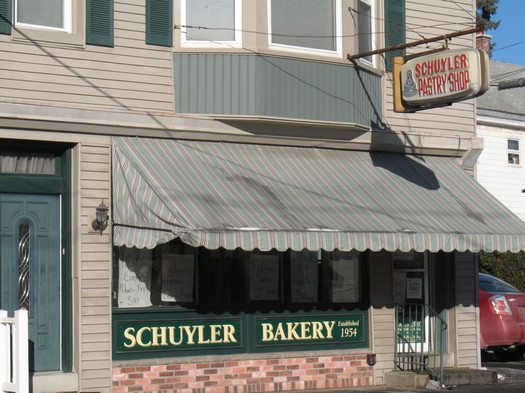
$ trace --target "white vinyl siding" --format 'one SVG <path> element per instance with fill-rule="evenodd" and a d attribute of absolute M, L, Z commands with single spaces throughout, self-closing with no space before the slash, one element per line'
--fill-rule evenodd
<path fill-rule="evenodd" d="M 525 168 L 521 165 L 512 164 L 508 162 L 508 154 L 514 150 L 508 150 L 508 139 L 518 141 L 521 146 L 525 143 L 525 133 L 519 131 L 493 127 L 481 126 L 478 129 L 478 136 L 483 138 L 484 144 L 484 148 L 478 159 L 476 168 L 477 180 L 489 191 L 521 219 L 525 221 L 525 194 L 523 191 L 525 188 Z"/>

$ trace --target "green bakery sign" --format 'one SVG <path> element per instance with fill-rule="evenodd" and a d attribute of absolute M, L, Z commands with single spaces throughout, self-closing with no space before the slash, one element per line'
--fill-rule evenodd
<path fill-rule="evenodd" d="M 262 318 L 257 320 L 257 345 L 263 345 L 287 344 L 300 343 L 330 343 L 356 341 L 357 342 L 364 340 L 363 325 L 363 318 L 360 314 L 353 316 L 343 316 L 327 318 L 320 317 L 318 318 Z"/>
<path fill-rule="evenodd" d="M 192 323 L 189 321 L 181 321 L 150 323 L 145 322 L 119 323 L 118 328 L 118 350 L 124 352 L 150 350 L 160 350 L 185 349 L 199 347 L 230 347 L 240 346 L 241 339 L 240 334 L 240 320 L 233 320 L 224 322 L 212 321 L 200 321 Z"/>
<path fill-rule="evenodd" d="M 152 322 L 144 321 L 118 321 L 116 326 L 117 340 L 117 351 L 120 353 L 157 351 L 161 350 L 176 350 L 224 348 L 240 348 L 244 346 L 240 319 L 227 319 L 223 320 L 180 320 Z M 325 343 L 330 344 L 356 342 L 365 342 L 364 318 L 362 314 L 324 317 L 318 316 L 310 316 L 281 318 L 275 317 L 270 318 L 264 317 L 255 318 L 254 330 L 247 334 L 256 346 L 277 346 L 284 345 Z"/>

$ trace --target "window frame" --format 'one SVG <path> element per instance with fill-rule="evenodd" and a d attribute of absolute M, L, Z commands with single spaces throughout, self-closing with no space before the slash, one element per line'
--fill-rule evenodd
<path fill-rule="evenodd" d="M 114 295 L 113 307 L 119 309 L 133 308 L 142 310 L 147 309 L 178 309 L 182 307 L 196 311 L 202 309 L 210 308 L 229 310 L 241 308 L 251 308 L 258 309 L 270 306 L 288 309 L 306 306 L 328 308 L 337 308 L 344 304 L 351 304 L 357 306 L 367 303 L 365 283 L 367 274 L 365 267 L 365 253 L 354 250 L 346 252 L 335 251 L 309 251 L 315 258 L 315 282 L 315 299 L 301 300 L 293 296 L 294 285 L 302 284 L 292 279 L 292 257 L 300 257 L 301 252 L 285 251 L 281 252 L 273 251 L 215 250 L 194 248 L 183 243 L 178 238 L 169 242 L 157 246 L 151 250 L 145 250 L 151 265 L 148 273 L 150 282 L 144 282 L 145 287 L 149 288 L 149 296 L 146 302 L 140 305 L 136 302 L 125 304 L 121 301 L 121 295 L 127 297 L 131 291 L 124 285 L 125 291 L 120 293 L 122 275 L 120 271 L 121 265 L 120 253 L 129 249 L 124 246 L 114 247 L 113 269 L 114 273 L 112 288 Z M 191 300 L 162 299 L 165 257 L 170 254 L 177 256 L 191 256 L 194 262 L 191 282 L 193 296 Z M 276 260 L 278 278 L 270 282 L 277 285 L 277 298 L 252 297 L 255 277 L 260 277 L 260 272 L 253 276 L 252 267 L 252 255 Z M 357 298 L 338 300 L 334 297 L 341 281 L 334 279 L 336 261 L 342 262 L 349 261 L 355 265 L 354 283 L 344 289 L 348 291 L 356 291 Z M 221 295 L 210 287 L 210 278 L 224 276 L 229 278 L 220 282 L 225 286 L 220 291 L 226 298 L 220 299 Z"/>
<path fill-rule="evenodd" d="M 358 20 L 357 27 L 357 35 L 358 33 L 357 44 L 358 52 L 361 53 L 361 49 L 359 43 L 359 35 L 362 34 L 361 29 L 359 23 L 359 3 L 364 3 L 370 7 L 370 37 L 369 41 L 370 47 L 370 51 L 376 50 L 376 46 L 374 42 L 374 37 L 376 32 L 375 19 L 376 7 L 375 0 L 357 0 L 357 11 L 358 15 L 357 20 Z M 363 57 L 359 60 L 365 63 L 374 67 L 375 67 L 376 60 L 376 56 L 370 56 L 370 59 Z"/>
<path fill-rule="evenodd" d="M 59 32 L 72 33 L 73 29 L 73 21 L 74 17 L 73 6 L 73 0 L 61 0 L 63 8 L 63 15 L 62 22 L 63 26 L 61 28 L 50 26 L 32 24 L 30 23 L 18 22 L 18 6 L 19 0 L 14 0 L 14 25 L 21 28 L 26 28 Z"/>
<path fill-rule="evenodd" d="M 268 21 L 267 19 L 268 33 L 268 48 L 283 51 L 291 52 L 301 54 L 306 54 L 327 56 L 334 57 L 341 57 L 343 54 L 342 50 L 343 46 L 342 33 L 342 0 L 333 0 L 335 3 L 335 13 L 334 17 L 335 21 L 335 34 L 334 41 L 336 50 L 329 50 L 314 48 L 298 46 L 276 43 L 272 42 L 272 0 L 267 0 L 267 13 Z"/>
<path fill-rule="evenodd" d="M 507 149 L 508 165 L 513 166 L 521 166 L 520 147 L 520 141 L 519 139 L 511 138 L 507 138 Z M 510 142 L 515 142 L 519 145 L 517 149 L 512 149 L 509 145 Z M 511 162 L 514 160 L 511 160 L 511 155 L 513 156 L 517 156 L 518 159 L 517 162 Z"/>
<path fill-rule="evenodd" d="M 187 22 L 186 7 L 186 2 L 189 0 L 180 0 L 180 20 L 181 20 L 180 37 L 181 47 L 206 48 L 242 48 L 242 0 L 234 0 L 234 41 L 217 41 L 195 40 L 188 40 L 186 37 L 186 26 Z"/>

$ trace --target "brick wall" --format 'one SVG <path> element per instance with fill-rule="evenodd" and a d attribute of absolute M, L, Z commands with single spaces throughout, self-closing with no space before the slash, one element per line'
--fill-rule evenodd
<path fill-rule="evenodd" d="M 308 390 L 362 386 L 371 386 L 373 382 L 372 368 L 366 365 L 366 355 L 351 355 L 349 356 L 332 356 L 297 358 L 287 358 L 256 360 L 222 361 L 202 363 L 179 363 L 145 366 L 136 365 L 128 367 L 124 366 L 113 369 L 113 393 L 137 392 L 218 393 L 233 393 L 266 392 L 298 390 Z"/>

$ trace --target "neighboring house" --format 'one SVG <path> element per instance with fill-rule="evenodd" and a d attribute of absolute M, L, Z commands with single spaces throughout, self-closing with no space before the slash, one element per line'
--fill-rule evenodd
<path fill-rule="evenodd" d="M 477 136 L 483 139 L 484 146 L 476 165 L 476 177 L 479 182 L 514 213 L 523 220 L 525 220 L 525 166 L 523 153 L 525 148 L 525 66 L 495 61 L 490 61 L 491 86 L 488 92 L 477 99 Z M 515 87 L 506 88 L 510 84 Z"/>
<path fill-rule="evenodd" d="M 227 0 L 203 2 L 199 0 L 41 0 L 0 0 L 0 307 L 11 312 L 22 306 L 29 308 L 33 392 L 126 392 L 130 391 L 225 392 L 304 390 L 385 384 L 399 353 L 413 366 L 413 357 L 404 354 L 403 343 L 423 351 L 437 348 L 429 325 L 442 318 L 449 325 L 441 339 L 445 366 L 479 369 L 480 353 L 477 296 L 477 251 L 525 249 L 525 225 L 479 185 L 464 167 L 477 150 L 474 100 L 416 113 L 394 113 L 390 54 L 370 55 L 349 63 L 347 55 L 453 32 L 475 23 L 474 1 L 358 0 Z M 449 48 L 472 48 L 473 34 L 455 37 Z M 406 50 L 411 55 L 442 46 L 438 43 Z M 416 309 L 408 321 L 396 321 L 397 311 L 406 311 Z M 96 220 L 97 207 L 102 214 L 107 205 L 109 218 Z M 423 314 L 429 304 L 439 315 Z"/>

